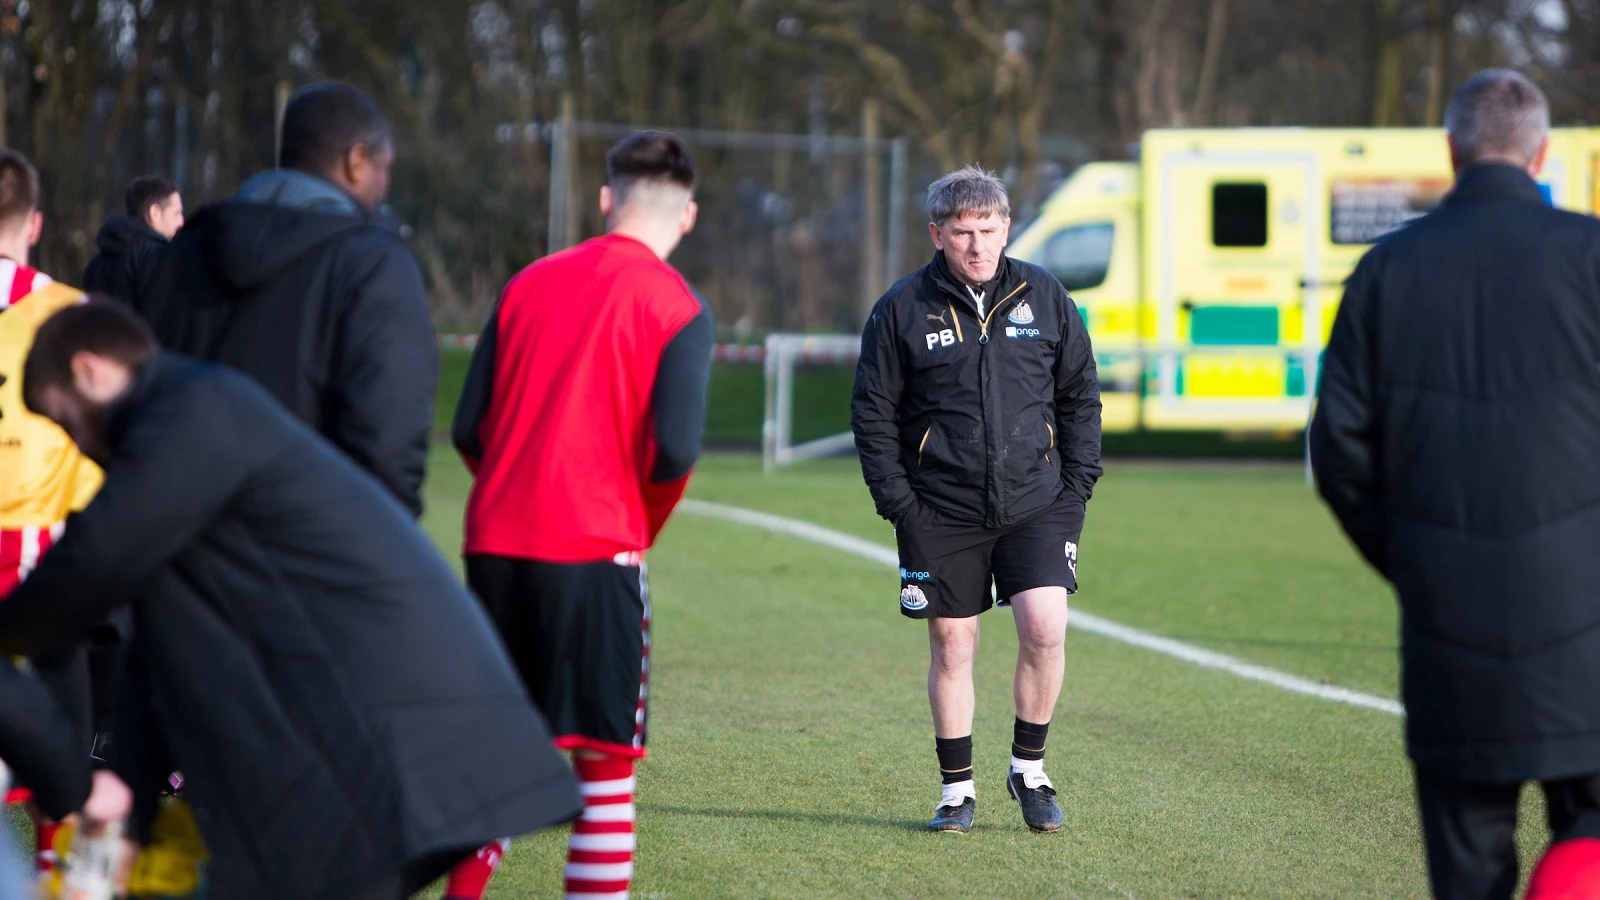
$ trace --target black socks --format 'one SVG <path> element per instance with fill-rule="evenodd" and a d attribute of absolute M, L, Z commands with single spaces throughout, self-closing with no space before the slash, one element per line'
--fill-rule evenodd
<path fill-rule="evenodd" d="M 973 776 L 972 757 L 973 747 L 971 735 L 957 738 L 936 738 L 936 750 L 943 783 L 950 784 L 971 780 Z"/>
<path fill-rule="evenodd" d="M 1043 760 L 1049 723 L 1039 724 L 1032 723 L 1016 718 L 1014 726 L 1014 736 L 1011 755 L 1018 760 L 1033 761 Z"/>

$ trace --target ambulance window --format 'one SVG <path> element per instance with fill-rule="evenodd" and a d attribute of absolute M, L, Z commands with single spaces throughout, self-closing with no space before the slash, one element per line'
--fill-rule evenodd
<path fill-rule="evenodd" d="M 1264 247 L 1268 241 L 1268 191 L 1265 183 L 1216 183 L 1212 189 L 1212 244 L 1218 247 Z"/>
<path fill-rule="evenodd" d="M 1108 221 L 1068 227 L 1058 231 L 1047 240 L 1039 262 L 1070 291 L 1086 290 L 1100 286 L 1106 280 L 1114 242 L 1114 225 Z"/>

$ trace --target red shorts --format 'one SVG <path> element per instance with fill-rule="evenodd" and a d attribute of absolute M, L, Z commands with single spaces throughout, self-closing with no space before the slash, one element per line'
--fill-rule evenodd
<path fill-rule="evenodd" d="M 28 527 L 20 529 L 0 529 L 0 599 L 2 599 L 33 571 L 44 554 L 60 536 L 62 525 L 58 524 L 52 527 Z"/>

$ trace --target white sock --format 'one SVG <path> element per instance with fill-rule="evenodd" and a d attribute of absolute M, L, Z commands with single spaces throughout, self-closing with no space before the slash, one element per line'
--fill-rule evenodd
<path fill-rule="evenodd" d="M 976 799 L 975 782 L 971 779 L 943 785 L 940 806 L 959 806 L 966 799 Z"/>
<path fill-rule="evenodd" d="M 1011 771 L 1019 773 L 1036 772 L 1042 773 L 1044 769 L 1044 763 L 1042 759 L 1036 760 L 1025 760 L 1012 756 L 1010 762 Z"/>

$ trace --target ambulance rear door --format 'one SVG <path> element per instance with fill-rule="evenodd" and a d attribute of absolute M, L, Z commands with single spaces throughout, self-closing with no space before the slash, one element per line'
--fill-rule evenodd
<path fill-rule="evenodd" d="M 1304 427 L 1320 354 L 1323 293 L 1318 263 L 1322 240 L 1319 227 L 1326 215 L 1315 154 L 1310 151 L 1234 145 L 1212 149 L 1197 141 L 1189 146 L 1170 146 L 1147 160 L 1145 228 L 1154 284 L 1148 285 L 1157 319 L 1158 339 L 1146 362 L 1144 421 L 1151 428 L 1290 432 Z"/>

